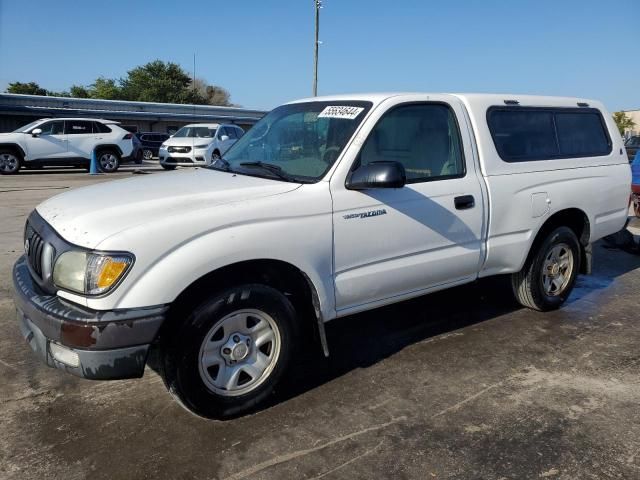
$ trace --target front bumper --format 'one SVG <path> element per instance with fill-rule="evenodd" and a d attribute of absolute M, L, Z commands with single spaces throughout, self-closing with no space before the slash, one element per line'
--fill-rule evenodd
<path fill-rule="evenodd" d="M 69 303 L 55 295 L 47 295 L 32 280 L 25 257 L 21 256 L 13 268 L 14 296 L 18 319 L 22 335 L 36 355 L 47 365 L 84 378 L 105 380 L 110 379 L 138 378 L 143 375 L 149 349 L 166 317 L 168 305 L 107 311 L 97 311 Z M 78 362 L 74 365 L 61 362 L 52 355 L 51 343 L 62 346 L 77 355 Z"/>
<path fill-rule="evenodd" d="M 159 149 L 158 156 L 161 164 L 180 166 L 200 166 L 206 164 L 207 149 L 193 149 L 188 153 L 182 153 L 170 152 L 166 149 Z"/>

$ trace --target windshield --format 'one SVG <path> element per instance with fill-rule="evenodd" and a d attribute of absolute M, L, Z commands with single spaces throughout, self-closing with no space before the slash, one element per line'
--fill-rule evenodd
<path fill-rule="evenodd" d="M 234 144 L 224 157 L 230 170 L 255 175 L 277 176 L 270 173 L 263 168 L 256 168 L 256 163 L 269 164 L 273 171 L 273 165 L 284 175 L 293 181 L 312 182 L 320 180 L 333 164 L 372 106 L 372 102 L 352 101 L 330 101 L 328 102 L 312 102 L 284 105 L 273 110 L 264 117 L 239 140 Z"/>
<path fill-rule="evenodd" d="M 37 120 L 35 121 L 21 127 L 20 127 L 12 132 L 17 133 L 23 133 L 27 132 L 27 131 L 40 123 L 44 120 Z"/>
<path fill-rule="evenodd" d="M 178 130 L 172 137 L 186 137 L 209 138 L 214 138 L 216 131 L 216 127 L 202 126 L 185 126 Z"/>

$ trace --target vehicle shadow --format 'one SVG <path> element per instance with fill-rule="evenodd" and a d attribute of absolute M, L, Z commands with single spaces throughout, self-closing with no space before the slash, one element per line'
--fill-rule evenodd
<path fill-rule="evenodd" d="M 330 357 L 326 359 L 319 350 L 309 353 L 293 367 L 284 390 L 277 395 L 270 404 L 286 401 L 343 375 L 355 369 L 368 367 L 377 363 L 411 345 L 433 337 L 486 321 L 523 308 L 512 297 L 509 276 L 499 276 L 480 280 L 472 284 L 453 288 L 389 306 L 335 320 L 326 325 Z M 572 304 L 611 285 L 616 278 L 632 270 L 640 268 L 640 258 L 619 250 L 613 252 L 604 248 L 603 242 L 598 242 L 595 247 L 595 262 L 593 275 L 580 277 L 567 304 Z"/>

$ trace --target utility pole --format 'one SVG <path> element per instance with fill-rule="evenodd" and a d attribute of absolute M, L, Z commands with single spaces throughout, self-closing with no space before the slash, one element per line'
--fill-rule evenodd
<path fill-rule="evenodd" d="M 322 6 L 322 0 L 314 0 L 315 8 L 315 31 L 314 54 L 314 68 L 313 91 L 313 96 L 317 96 L 318 65 L 318 57 L 319 35 L 319 11 Z"/>

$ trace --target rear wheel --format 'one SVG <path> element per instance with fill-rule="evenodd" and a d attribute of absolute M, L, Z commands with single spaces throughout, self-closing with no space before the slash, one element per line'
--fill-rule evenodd
<path fill-rule="evenodd" d="M 137 150 L 135 156 L 135 163 L 138 164 L 142 164 L 143 160 L 143 154 L 142 150 Z"/>
<path fill-rule="evenodd" d="M 119 167 L 120 162 L 120 158 L 117 152 L 110 150 L 100 150 L 97 155 L 98 164 L 101 171 L 105 173 L 112 173 L 117 171 Z"/>
<path fill-rule="evenodd" d="M 146 148 L 143 152 L 143 157 L 145 160 L 149 160 L 153 158 L 153 153 L 151 150 L 147 149 Z"/>
<path fill-rule="evenodd" d="M 0 150 L 0 174 L 8 175 L 9 174 L 14 174 L 18 172 L 20 168 L 22 163 L 22 159 L 20 155 L 15 152 L 11 150 Z"/>
<path fill-rule="evenodd" d="M 569 227 L 559 227 L 551 232 L 538 247 L 534 254 L 530 256 L 521 271 L 512 275 L 512 287 L 516 298 L 523 306 L 540 311 L 546 311 L 559 308 L 569 296 L 574 286 L 580 267 L 580 244 L 574 232 Z"/>
<path fill-rule="evenodd" d="M 248 284 L 229 289 L 216 295 L 200 304 L 183 323 L 176 328 L 162 348 L 163 375 L 167 388 L 186 408 L 199 415 L 211 418 L 226 418 L 245 413 L 267 399 L 277 386 L 289 363 L 297 335 L 294 308 L 282 293 L 266 285 Z"/>

